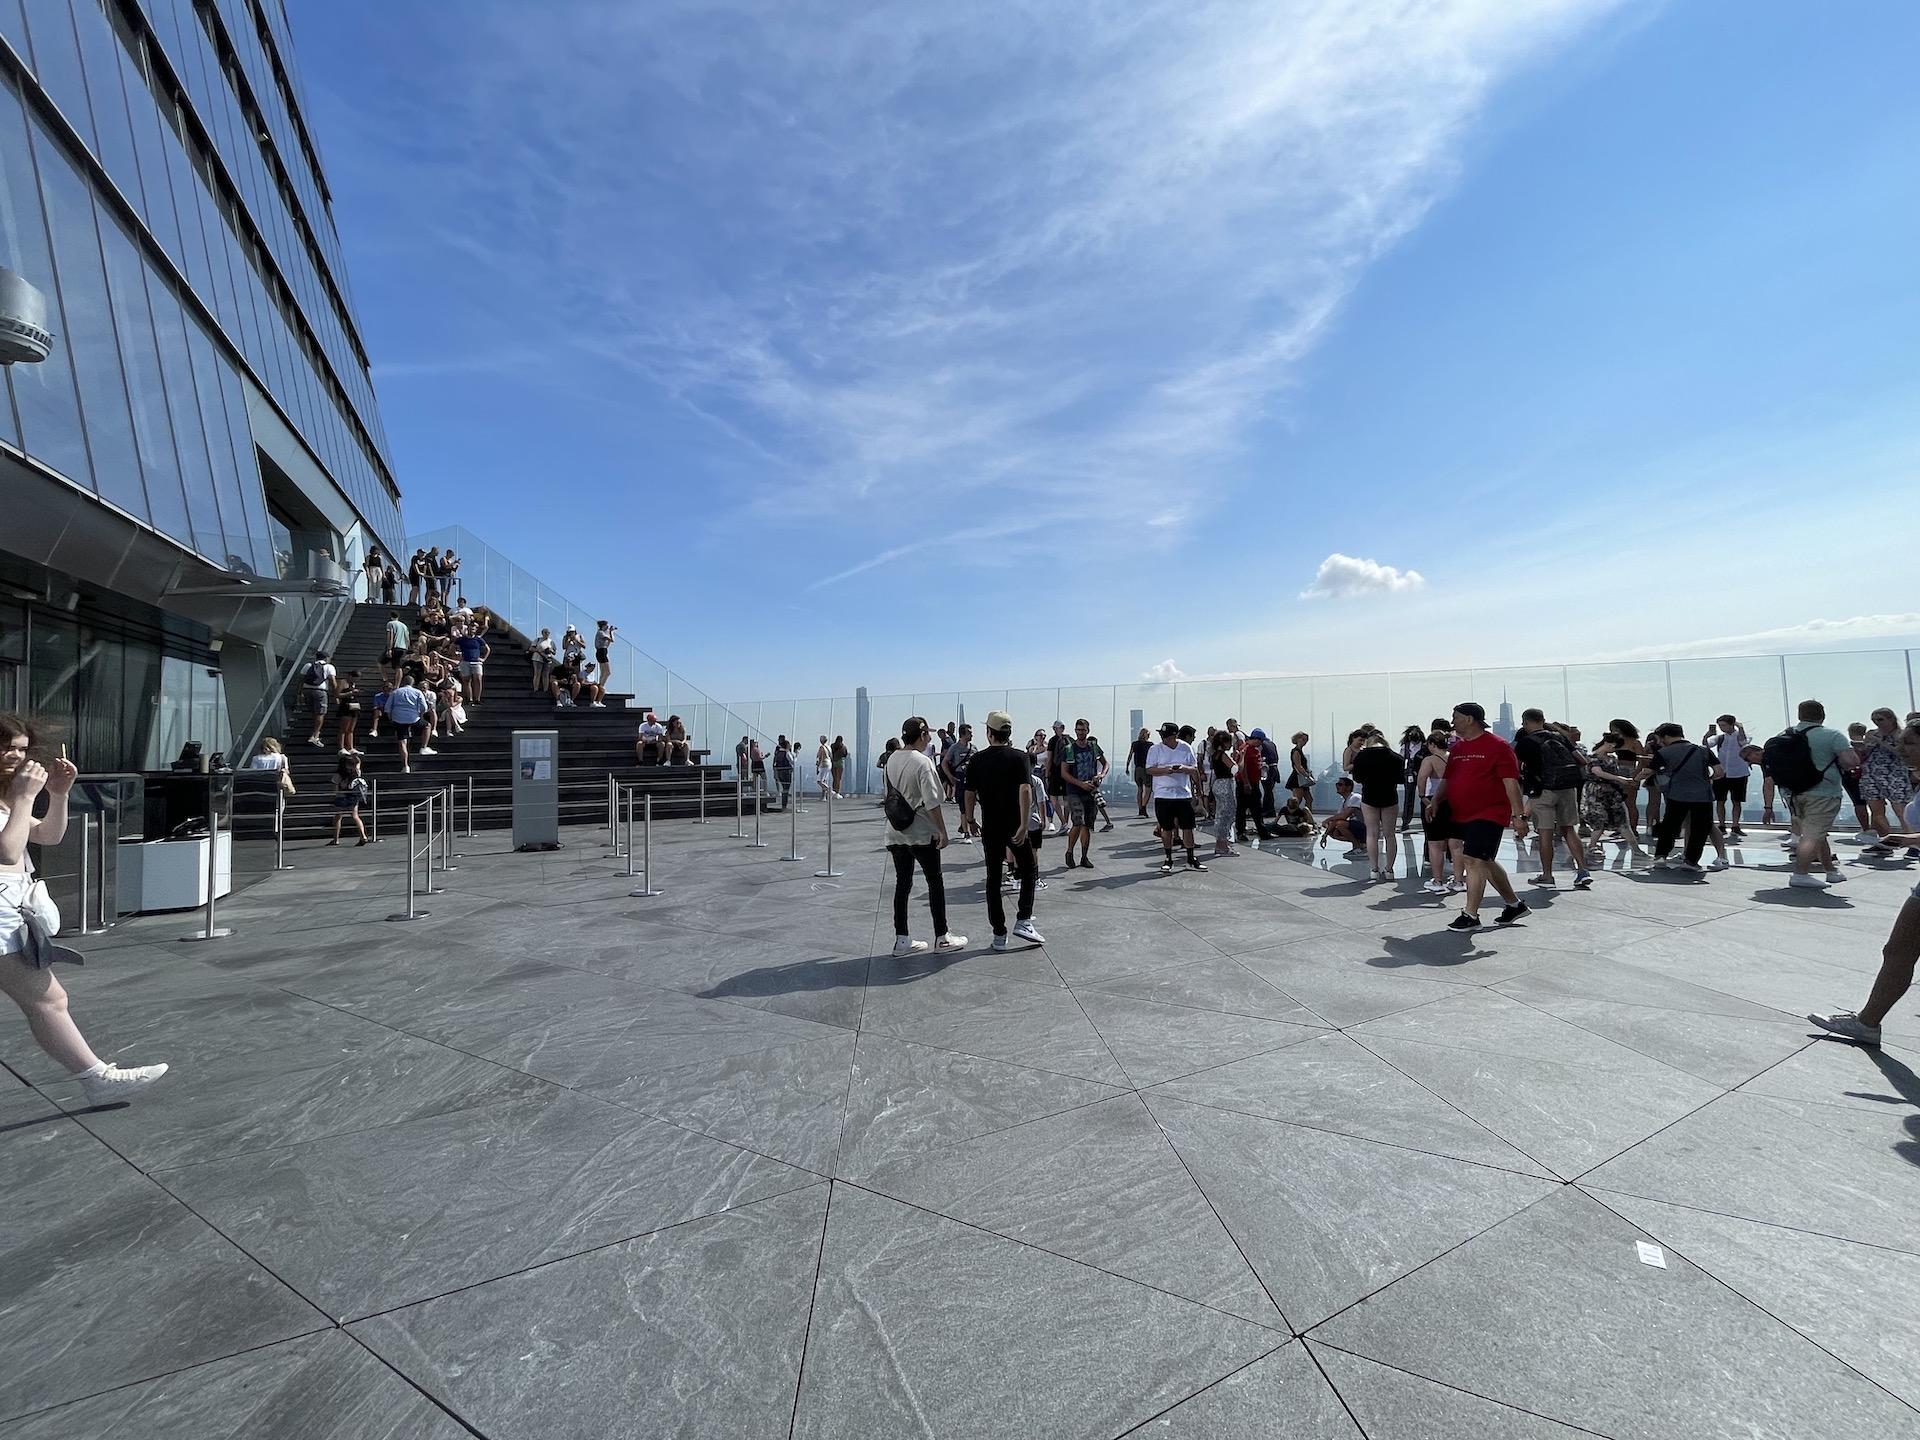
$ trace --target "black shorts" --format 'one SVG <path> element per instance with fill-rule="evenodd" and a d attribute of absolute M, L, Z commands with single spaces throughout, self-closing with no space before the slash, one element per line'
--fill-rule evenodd
<path fill-rule="evenodd" d="M 1744 804 L 1747 798 L 1748 776 L 1730 777 L 1723 775 L 1712 780 L 1712 791 L 1716 801 L 1730 800 L 1738 804 Z"/>
<path fill-rule="evenodd" d="M 597 648 L 595 653 L 597 662 L 603 672 L 609 661 L 609 651 L 602 648 Z"/>
<path fill-rule="evenodd" d="M 1445 842 L 1461 838 L 1459 828 L 1453 820 L 1450 805 L 1443 798 L 1435 807 L 1432 819 L 1425 822 L 1424 833 L 1428 841 Z"/>
<path fill-rule="evenodd" d="M 1863 803 L 1858 774 L 1843 771 L 1840 776 L 1846 797 L 1856 805 Z"/>
<path fill-rule="evenodd" d="M 1463 850 L 1467 857 L 1484 861 L 1496 860 L 1507 827 L 1497 820 L 1469 820 L 1457 823 L 1456 827 L 1463 842 Z"/>
<path fill-rule="evenodd" d="M 1196 820 L 1194 806 L 1190 798 L 1175 798 L 1155 797 L 1154 804 L 1156 821 L 1163 831 L 1176 830 L 1191 831 L 1195 826 Z"/>

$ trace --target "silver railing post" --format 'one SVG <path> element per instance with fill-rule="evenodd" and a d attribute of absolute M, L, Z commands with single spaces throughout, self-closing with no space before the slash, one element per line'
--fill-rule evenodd
<path fill-rule="evenodd" d="M 816 878 L 838 878 L 845 873 L 834 868 L 832 852 L 833 846 L 832 821 L 833 803 L 836 792 L 829 786 L 826 808 L 826 868 L 815 872 Z"/>
<path fill-rule="evenodd" d="M 618 783 L 613 772 L 609 771 L 607 775 L 607 828 L 616 853 L 619 847 Z"/>
<path fill-rule="evenodd" d="M 441 813 L 439 831 L 441 846 L 441 870 L 446 873 L 460 868 L 450 862 L 455 858 L 451 848 L 454 829 L 453 818 L 454 788 L 448 784 L 439 791 Z"/>
<path fill-rule="evenodd" d="M 417 843 L 416 818 L 418 806 L 408 806 L 407 813 L 406 908 L 404 913 L 389 914 L 387 921 L 410 921 L 426 917 L 430 912 L 418 909 L 416 902 L 418 892 L 416 863 L 419 855 Z M 431 874 L 429 866 L 429 893 L 431 893 Z"/>
<path fill-rule="evenodd" d="M 797 786 L 789 794 L 787 804 L 790 823 L 790 845 L 788 854 L 779 859 L 790 862 L 805 860 L 805 856 L 799 852 L 797 847 L 798 831 L 797 827 L 799 808 L 797 804 Z"/>
<path fill-rule="evenodd" d="M 699 813 L 695 822 L 702 825 L 711 823 L 707 816 L 707 805 L 706 792 L 707 778 L 704 762 L 699 766 Z"/>
<path fill-rule="evenodd" d="M 208 941 L 229 936 L 233 933 L 229 928 L 217 927 L 216 922 L 216 902 L 219 838 L 219 818 L 214 786 L 209 780 L 207 816 L 209 828 L 206 876 L 206 895 L 204 905 L 204 924 L 201 932 L 180 937 L 182 941 Z"/>
<path fill-rule="evenodd" d="M 633 878 L 636 874 L 634 866 L 633 839 L 634 799 L 636 787 L 622 786 L 620 791 L 624 812 L 624 828 L 625 836 L 624 855 L 627 863 L 623 874 L 625 878 Z"/>
<path fill-rule="evenodd" d="M 641 885 L 629 892 L 630 897 L 649 898 L 663 893 L 651 887 L 650 876 L 651 832 L 651 790 L 644 795 L 644 815 L 642 835 L 642 856 Z M 631 834 L 629 830 L 629 874 L 631 874 Z M 629 809 L 629 828 L 631 825 L 631 803 Z"/>
<path fill-rule="evenodd" d="M 378 777 L 371 777 L 369 782 L 370 790 L 371 821 L 370 826 L 370 842 L 375 843 L 379 842 L 379 790 Z"/>
<path fill-rule="evenodd" d="M 477 833 L 475 827 L 474 804 L 475 789 L 473 777 L 470 773 L 467 777 L 467 829 L 465 838 L 472 839 L 477 838 Z"/>
<path fill-rule="evenodd" d="M 285 792 L 276 782 L 275 795 L 275 822 L 274 829 L 275 851 L 275 863 L 273 867 L 274 871 L 287 871 L 296 868 L 286 863 L 284 855 Z"/>
<path fill-rule="evenodd" d="M 736 829 L 727 837 L 733 839 L 743 839 L 747 838 L 744 826 L 744 813 L 745 779 L 742 769 L 745 761 L 737 761 L 736 768 Z"/>
<path fill-rule="evenodd" d="M 756 783 L 754 790 L 753 830 L 751 839 L 745 848 L 767 848 L 767 842 L 761 839 L 760 831 L 763 795 L 761 787 Z"/>
<path fill-rule="evenodd" d="M 78 934 L 100 934 L 106 927 L 104 914 L 100 925 L 93 924 L 96 893 L 91 883 L 94 854 L 92 843 L 92 822 L 96 817 L 92 812 L 82 811 L 78 817 L 80 822 L 79 895 L 80 922 Z M 102 869 L 100 890 L 104 892 L 104 816 L 101 845 Z"/>

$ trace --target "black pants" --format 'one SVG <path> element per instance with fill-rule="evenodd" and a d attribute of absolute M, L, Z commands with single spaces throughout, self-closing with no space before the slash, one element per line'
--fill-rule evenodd
<path fill-rule="evenodd" d="M 1034 911 L 1037 870 L 1036 856 L 1030 842 L 1014 847 L 1009 836 L 986 834 L 981 839 L 986 868 L 986 900 L 989 919 L 994 935 L 1003 935 L 1008 932 L 1001 890 L 1004 866 L 1008 851 L 1012 848 L 1015 873 L 1019 883 L 1016 919 L 1023 921 L 1031 919 Z"/>
<path fill-rule="evenodd" d="M 1243 841 L 1247 839 L 1246 831 L 1250 823 L 1260 839 L 1271 838 L 1271 832 L 1267 829 L 1262 816 L 1262 793 L 1252 785 L 1236 783 L 1237 809 L 1235 819 L 1236 838 Z"/>
<path fill-rule="evenodd" d="M 1691 822 L 1684 848 L 1684 860 L 1689 863 L 1698 863 L 1705 846 L 1713 823 L 1712 802 L 1682 802 L 1667 797 L 1656 832 L 1656 858 L 1668 856 L 1682 828 Z"/>
<path fill-rule="evenodd" d="M 908 935 L 907 905 L 912 886 L 914 865 L 917 860 L 926 880 L 935 936 L 948 933 L 944 886 L 938 847 L 931 844 L 911 847 L 897 845 L 888 847 L 896 870 L 896 881 L 893 899 L 893 915 L 896 936 Z"/>
<path fill-rule="evenodd" d="M 1272 819 L 1277 814 L 1275 795 L 1277 775 L 1271 768 L 1266 768 L 1261 782 L 1262 790 L 1262 798 L 1259 815 Z"/>

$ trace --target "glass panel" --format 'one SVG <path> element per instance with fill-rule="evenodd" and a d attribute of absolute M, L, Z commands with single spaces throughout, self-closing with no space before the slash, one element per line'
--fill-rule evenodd
<path fill-rule="evenodd" d="M 32 137 L 48 207 L 48 219 L 67 331 L 66 344 L 74 364 L 98 494 L 144 521 L 150 518 L 134 444 L 132 423 L 103 269 L 91 197 L 63 154 L 38 124 L 32 125 Z"/>
<path fill-rule="evenodd" d="M 125 52 L 98 3 L 76 0 L 72 10 L 77 29 L 97 136 L 95 152 L 115 185 L 138 213 L 143 210 L 144 201 L 128 109 L 128 96 L 122 84 L 120 60 Z"/>
<path fill-rule="evenodd" d="M 78 44 L 67 0 L 36 0 L 29 22 L 35 74 L 64 117 L 73 125 L 89 148 L 97 149 L 92 116 L 83 75 Z"/>
<path fill-rule="evenodd" d="M 1666 665 L 1661 661 L 1638 661 L 1610 664 L 1576 665 L 1564 667 L 1568 717 L 1589 739 L 1605 732 L 1615 718 L 1627 719 L 1641 735 L 1665 720 L 1670 709 Z"/>
<path fill-rule="evenodd" d="M 1751 739 L 1759 742 L 1786 725 L 1781 696 L 1779 660 L 1774 657 L 1751 657 L 1688 659 L 1668 662 L 1674 694 L 1677 720 L 1685 726 L 1690 737 L 1697 739 L 1716 727 L 1717 716 L 1731 712 Z"/>
<path fill-rule="evenodd" d="M 1873 708 L 1890 707 L 1902 718 L 1915 705 L 1904 652 L 1894 651 L 1797 654 L 1785 657 L 1789 693 L 1796 708 L 1802 700 L 1817 699 L 1825 706 L 1828 724 L 1843 731 L 1850 722 L 1867 722 Z"/>
<path fill-rule="evenodd" d="M 43 609 L 34 611 L 30 619 L 29 706 L 36 719 L 42 745 L 72 744 L 79 655 L 77 623 L 68 615 L 58 615 Z"/>
<path fill-rule="evenodd" d="M 18 0 L 0 0 L 0 35 L 4 35 L 21 57 L 30 61 L 31 49 L 27 36 L 24 18 Z"/>
<path fill-rule="evenodd" d="M 237 470 L 238 483 L 256 572 L 266 576 L 275 573 L 273 550 L 269 534 L 257 456 L 247 415 L 242 378 L 222 359 L 218 364 L 220 392 L 225 405 Z"/>
<path fill-rule="evenodd" d="M 224 537 L 221 508 L 201 417 L 203 411 L 178 299 L 156 274 L 148 273 L 148 287 L 177 453 L 194 548 L 202 555 L 222 564 L 230 548 Z M 220 415 L 220 427 L 224 436 L 225 414 Z"/>
<path fill-rule="evenodd" d="M 28 149 L 25 119 L 17 94 L 10 85 L 0 85 L 0 261 L 46 293 L 49 304 L 49 325 L 56 337 L 50 358 L 40 364 L 7 366 L 14 404 L 8 418 L 17 410 L 18 438 L 28 452 L 82 485 L 91 486 L 91 468 L 84 441 L 68 345 L 36 178 Z"/>
<path fill-rule="evenodd" d="M 188 515 L 145 281 L 145 267 L 129 236 L 116 224 L 102 216 L 101 236 L 107 261 L 109 288 L 132 408 L 135 432 L 154 527 L 187 546 L 194 544 Z"/>

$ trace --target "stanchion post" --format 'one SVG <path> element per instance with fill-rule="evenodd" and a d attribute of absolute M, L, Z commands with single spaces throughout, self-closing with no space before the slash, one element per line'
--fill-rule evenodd
<path fill-rule="evenodd" d="M 274 871 L 287 871 L 296 868 L 286 863 L 284 853 L 285 792 L 276 782 L 275 797 L 275 863 L 273 867 Z"/>
<path fill-rule="evenodd" d="M 649 789 L 644 798 L 644 816 L 642 838 L 643 855 L 641 876 L 642 884 L 629 892 L 630 897 L 645 898 L 657 896 L 662 892 L 652 888 L 650 880 L 651 828 L 651 793 Z M 631 874 L 631 836 L 629 832 L 629 874 Z M 629 826 L 631 826 L 631 805 L 629 811 Z"/>
<path fill-rule="evenodd" d="M 100 926 L 93 924 L 94 890 L 92 883 L 94 848 L 91 843 L 93 812 L 81 811 L 78 816 L 80 827 L 79 904 L 80 916 L 78 934 L 101 934 L 106 927 L 104 914 Z M 101 849 L 104 854 L 104 816 L 99 816 L 103 823 Z M 100 888 L 104 891 L 104 865 Z"/>
<path fill-rule="evenodd" d="M 378 777 L 371 777 L 369 782 L 370 788 L 371 821 L 370 828 L 370 842 L 379 843 L 379 786 Z"/>
<path fill-rule="evenodd" d="M 832 823 L 833 802 L 836 792 L 829 787 L 826 808 L 826 868 L 815 872 L 816 878 L 838 878 L 845 873 L 834 868 L 832 854 L 833 844 Z"/>
<path fill-rule="evenodd" d="M 727 837 L 733 839 L 747 839 L 744 825 L 744 812 L 745 778 L 737 763 L 736 768 L 736 829 Z"/>
<path fill-rule="evenodd" d="M 446 872 L 460 868 L 451 863 L 455 857 L 451 849 L 454 828 L 453 819 L 453 807 L 454 789 L 450 784 L 440 790 L 441 810 L 439 832 L 441 847 L 441 871 Z"/>
<path fill-rule="evenodd" d="M 791 862 L 804 860 L 806 857 L 798 851 L 797 844 L 798 832 L 797 828 L 798 808 L 796 801 L 797 789 L 788 798 L 788 808 L 790 823 L 790 841 L 789 854 L 779 858 L 783 861 Z"/>
<path fill-rule="evenodd" d="M 624 853 L 627 863 L 625 869 L 622 873 L 625 878 L 632 878 L 636 875 L 633 851 L 634 798 L 637 787 L 622 786 L 620 791 L 624 812 Z"/>
<path fill-rule="evenodd" d="M 763 797 L 761 787 L 756 783 L 754 790 L 754 809 L 753 813 L 754 823 L 752 838 L 745 848 L 767 848 L 767 842 L 761 839 L 760 831 Z"/>
<path fill-rule="evenodd" d="M 423 918 L 431 912 L 417 909 L 416 898 L 418 893 L 416 865 L 418 854 L 416 827 L 416 807 L 410 806 L 407 812 L 407 829 L 408 833 L 406 887 L 406 908 L 404 913 L 390 914 L 386 920 L 403 922 Z"/>
<path fill-rule="evenodd" d="M 618 783 L 614 774 L 611 770 L 607 773 L 607 809 L 608 813 L 607 826 L 611 843 L 614 847 L 617 855 L 619 843 Z"/>
<path fill-rule="evenodd" d="M 705 766 L 701 764 L 699 768 L 699 813 L 694 823 L 705 825 L 711 823 L 707 816 L 707 801 L 706 792 L 707 778 Z"/>
<path fill-rule="evenodd" d="M 204 906 L 204 926 L 201 932 L 180 937 L 183 942 L 207 941 L 231 936 L 231 929 L 216 926 L 216 902 L 219 835 L 218 810 L 214 787 L 209 778 L 207 817 L 209 830 L 206 875 L 206 896 Z"/>
<path fill-rule="evenodd" d="M 475 827 L 474 804 L 475 788 L 473 777 L 470 773 L 467 777 L 466 785 L 467 793 L 467 829 L 465 838 L 472 839 L 477 838 L 477 833 Z"/>

